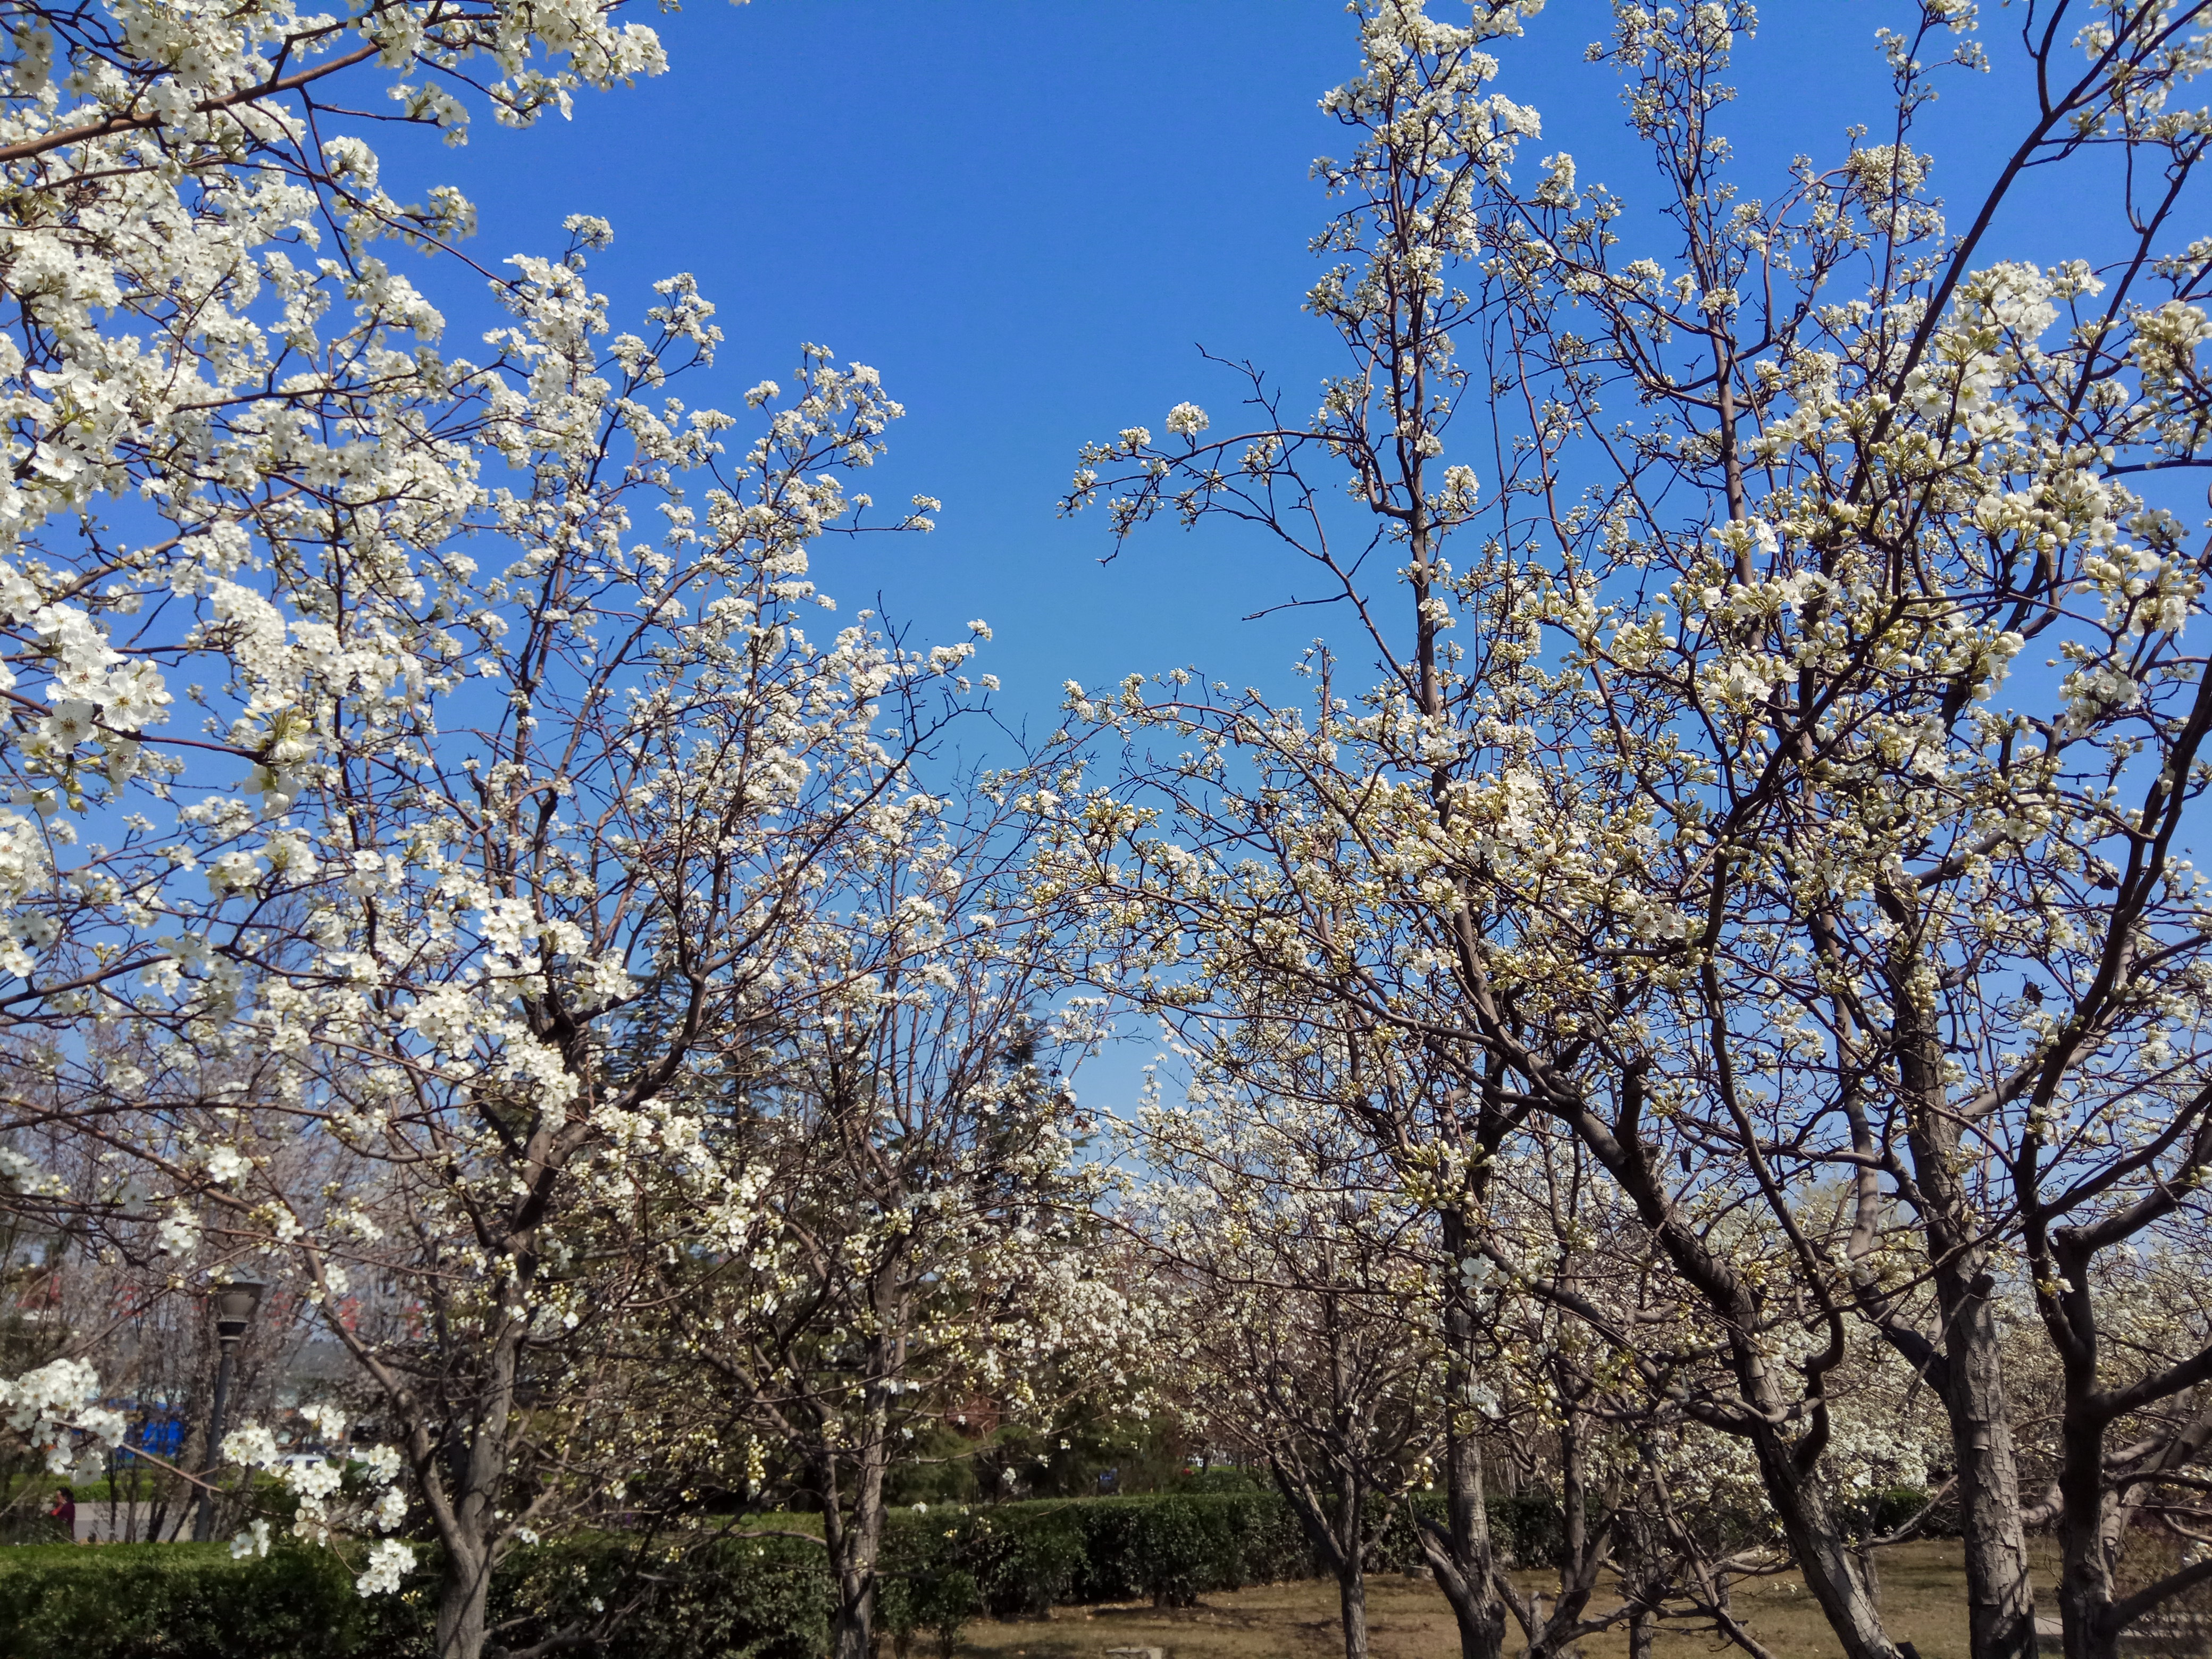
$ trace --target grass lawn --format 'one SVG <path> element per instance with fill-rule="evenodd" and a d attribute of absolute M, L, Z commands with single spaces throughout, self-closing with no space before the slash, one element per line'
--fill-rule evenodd
<path fill-rule="evenodd" d="M 1057 1609 L 1050 1620 L 978 1623 L 968 1628 L 957 1652 L 994 1659 L 1100 1659 L 1109 1647 L 1157 1646 L 1171 1659 L 1316 1659 L 1342 1652 L 1334 1583 L 1310 1580 L 1208 1595 L 1195 1607 L 1167 1611 L 1136 1605 Z M 1893 1638 L 1914 1642 L 1923 1659 L 1966 1659 L 1966 1618 L 1957 1540 L 1934 1540 L 1901 1545 L 1881 1553 L 1878 1566 L 1885 1619 Z M 1457 1637 L 1449 1607 L 1431 1582 L 1393 1576 L 1370 1580 L 1368 1596 L 1370 1647 L 1376 1659 L 1458 1659 Z M 1825 1659 L 1841 1651 L 1797 1574 L 1789 1572 L 1738 1589 L 1735 1606 L 1755 1635 L 1782 1659 Z M 1712 1638 L 1661 1632 L 1654 1659 L 1688 1659 L 1721 1650 Z M 1583 1642 L 1584 1659 L 1626 1659 L 1626 1627 Z M 1541 1589 L 1541 1577 L 1529 1574 L 1523 1584 Z M 1518 1635 L 1509 1621 L 1509 1653 Z M 2039 1600 L 2049 1589 L 2039 1573 Z M 934 1652 L 930 1642 L 917 1644 L 918 1651 Z"/>

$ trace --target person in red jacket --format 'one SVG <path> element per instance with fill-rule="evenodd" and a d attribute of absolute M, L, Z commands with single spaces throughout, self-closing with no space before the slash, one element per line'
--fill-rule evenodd
<path fill-rule="evenodd" d="M 56 1502 L 49 1515 L 57 1521 L 62 1537 L 65 1541 L 76 1542 L 76 1507 L 73 1489 L 66 1486 L 56 1487 Z"/>

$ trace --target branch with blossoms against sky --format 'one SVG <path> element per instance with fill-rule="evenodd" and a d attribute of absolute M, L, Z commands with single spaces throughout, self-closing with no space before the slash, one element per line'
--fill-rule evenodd
<path fill-rule="evenodd" d="M 1550 530 L 1580 560 L 1577 599 L 1553 612 L 1619 710 L 1641 702 L 1650 716 L 1614 752 L 1693 722 L 1713 763 L 1707 914 L 1760 889 L 1761 848 L 1779 848 L 1784 902 L 1749 902 L 1743 919 L 1796 941 L 1797 970 L 1747 936 L 1703 975 L 1711 1088 L 1757 1180 L 1827 1166 L 1859 1193 L 1847 1250 L 1865 1269 L 1824 1294 L 1872 1319 L 1950 1404 L 1964 1498 L 1987 1536 L 2018 1534 L 2021 1504 L 1996 1364 L 1988 1239 L 2003 1227 L 2036 1228 L 2033 1176 L 2047 1140 L 2095 1167 L 2091 1188 L 2132 1174 L 2094 1150 L 2105 1137 L 2166 1149 L 2186 1183 L 2200 1116 L 2203 893 L 2177 842 L 2201 776 L 2203 661 L 2181 641 L 2202 601 L 2205 549 L 2155 492 L 2158 472 L 2202 464 L 2204 247 L 2160 248 L 2203 154 L 2204 124 L 2167 97 L 2205 58 L 2203 8 L 2143 5 L 2075 15 L 2067 64 L 2066 7 L 2040 9 L 2026 42 L 2042 91 L 2034 121 L 1962 236 L 1948 239 L 1905 135 L 1926 89 L 1921 43 L 1972 29 L 1966 8 L 1937 8 L 1886 45 L 1898 88 L 1896 131 L 1763 213 L 1697 167 L 1676 212 L 1692 253 L 1667 310 L 1657 267 L 1610 273 L 1603 197 L 1527 216 L 1518 293 L 1576 293 L 1607 317 L 1619 351 L 1571 365 L 1531 330 L 1506 355 L 1594 425 L 1608 387 L 1632 388 L 1667 413 L 1628 446 L 1613 512 Z M 2064 161 L 2086 146 L 2126 149 L 2132 179 L 2109 264 L 1973 268 L 1992 216 L 2027 167 Z M 1808 1028 L 1824 1028 L 1837 1071 L 1811 1110 L 1836 1110 L 1849 1139 L 1826 1142 L 1773 1087 L 1756 1137 L 1729 1073 L 1742 1058 L 1804 1049 Z M 2095 1477 L 2076 1485 L 2076 1579 L 2061 1595 L 2071 1650 L 2093 1651 L 2179 1580 L 2118 1610 L 2097 1558 L 2109 1512 Z M 1726 30 L 1663 33 L 1624 22 L 1613 54 L 1633 76 L 1698 77 L 1726 65 Z M 1978 1644 L 2002 1650 L 2027 1626 L 2019 1549 L 2007 1542 L 1977 1589 Z M 1727 502 L 1729 520 L 1700 556 L 1643 507 L 1671 483 L 1694 482 Z M 1913 1269 L 1882 1241 L 1883 1166 L 1922 1216 L 1924 1263 Z M 1841 330 L 1815 303 L 1818 272 L 1867 272 L 1865 325 Z M 1778 1044 L 1753 1036 L 1741 1011 L 1769 986 L 1794 987 Z M 2033 643 L 2050 652 L 2021 708 L 1992 708 L 2014 656 Z M 1638 629 L 1628 605 L 1590 626 L 1626 556 L 1651 621 Z M 1668 342 L 1711 356 L 1709 380 L 1660 362 Z M 1687 117 L 1650 130 L 1680 155 L 1703 139 Z M 1903 1316 L 1890 1291 L 1929 1283 L 1928 1316 Z M 1711 445 L 1681 443 L 1706 418 Z"/>
<path fill-rule="evenodd" d="M 7 477 L 0 485 L 0 653 L 8 678 L 0 823 L 0 1016 L 38 1073 L 11 1115 L 136 1161 L 128 1226 L 153 1219 L 179 1270 L 252 1257 L 307 1279 L 332 1331 L 388 1397 L 415 1486 L 446 1547 L 440 1650 L 474 1656 L 491 1560 L 514 1523 L 500 1496 L 532 1430 L 513 1408 L 533 1363 L 591 1309 L 563 1239 L 578 1151 L 611 1140 L 600 1197 L 620 1189 L 623 1158 L 684 1140 L 656 1102 L 690 1048 L 765 1017 L 782 936 L 807 903 L 811 869 L 861 815 L 914 789 L 901 766 L 930 740 L 932 708 L 882 743 L 871 730 L 884 699 L 919 706 L 955 679 L 967 646 L 917 658 L 858 629 L 818 645 L 802 629 L 807 542 L 865 506 L 838 486 L 898 411 L 869 374 L 810 352 L 794 398 L 757 387 L 766 434 L 742 459 L 722 454 L 726 417 L 665 399 L 668 376 L 710 357 L 716 333 L 688 278 L 671 279 L 641 335 L 612 334 L 580 270 L 605 226 L 580 219 L 567 260 L 518 260 L 493 286 L 513 319 L 469 359 L 441 351 L 440 313 L 387 254 L 452 249 L 474 216 L 449 188 L 410 207 L 386 191 L 367 127 L 393 117 L 464 136 L 471 103 L 513 125 L 663 65 L 657 40 L 599 6 L 375 4 L 341 19 L 263 10 L 16 9 L 8 34 L 0 155 L 17 207 L 0 301 Z M 647 1060 L 607 1072 L 605 1024 L 638 997 L 634 973 L 684 985 L 679 1017 Z M 356 1185 L 302 1187 L 282 1148 L 306 1142 Z M 452 1414 L 477 1435 L 459 1462 L 432 1457 Z M 627 516 L 639 497 L 665 521 L 640 538 Z"/>
<path fill-rule="evenodd" d="M 1116 543 L 1164 510 L 1189 527 L 1203 517 L 1224 517 L 1257 526 L 1320 568 L 1324 593 L 1304 603 L 1347 605 L 1410 700 L 1426 708 L 1440 693 L 1437 652 L 1448 611 L 1437 587 L 1449 577 L 1433 555 L 1477 510 L 1474 476 L 1467 466 L 1435 467 L 1468 381 L 1455 342 L 1483 316 L 1473 296 L 1443 281 L 1449 264 L 1478 253 L 1474 212 L 1486 179 L 1513 163 L 1522 138 L 1539 131 L 1534 112 L 1483 87 L 1499 70 L 1489 46 L 1518 37 L 1541 0 L 1483 0 L 1467 29 L 1432 21 L 1416 6 L 1385 5 L 1362 11 L 1364 74 L 1323 97 L 1322 108 L 1360 137 L 1351 161 L 1317 160 L 1313 171 L 1330 191 L 1354 198 L 1311 243 L 1319 256 L 1350 253 L 1310 290 L 1304 307 L 1334 331 L 1349 357 L 1346 371 L 1324 383 L 1320 407 L 1304 423 L 1284 419 L 1280 398 L 1250 364 L 1238 366 L 1257 419 L 1232 438 L 1205 439 L 1211 421 L 1195 404 L 1178 404 L 1165 421 L 1171 445 L 1157 449 L 1141 426 L 1083 450 L 1062 513 L 1091 507 L 1103 489 Z M 1413 639 L 1395 647 L 1386 642 L 1387 621 L 1369 600 L 1368 560 L 1382 548 L 1401 550 L 1414 606 Z M 1329 505 L 1346 494 L 1364 511 L 1346 533 L 1334 524 Z M 1308 458 L 1343 477 L 1308 476 Z"/>
<path fill-rule="evenodd" d="M 362 615 L 359 637 L 303 615 L 310 647 L 384 684 L 417 673 L 409 639 L 434 605 L 410 560 L 466 522 L 480 489 L 470 451 L 485 416 L 472 367 L 439 356 L 440 313 L 375 247 L 385 238 L 450 252 L 474 223 L 467 201 L 442 185 L 411 207 L 386 193 L 365 130 L 398 119 L 465 137 L 471 96 L 513 125 L 568 106 L 573 90 L 657 73 L 664 61 L 651 30 L 615 23 L 611 7 L 412 6 L 385 1 L 338 18 L 271 9 L 14 6 L 0 49 L 0 161 L 16 203 L 0 299 L 0 422 L 9 464 L 0 495 L 0 701 L 12 714 L 0 753 L 0 862 L 9 910 L 0 957 L 21 985 L 0 1000 L 0 1017 L 69 1027 L 92 994 L 169 951 L 163 933 L 193 951 L 192 927 L 164 927 L 148 902 L 173 838 L 168 786 L 191 762 L 282 760 L 300 735 L 275 726 L 239 732 L 234 702 L 198 735 L 170 727 L 181 684 L 198 675 L 221 687 L 246 627 L 234 591 L 291 579 L 296 546 L 343 541 L 367 587 L 386 583 L 390 616 Z M 51 961 L 56 945 L 98 936 L 98 963 Z M 75 851 L 89 821 L 101 843 Z"/>
<path fill-rule="evenodd" d="M 50 1474 L 64 1474 L 75 1466 L 83 1449 L 118 1445 L 124 1440 L 128 1426 L 122 1414 L 101 1403 L 101 1390 L 96 1368 L 81 1358 L 59 1358 L 13 1379 L 0 1380 L 0 1410 L 5 1410 L 7 1426 L 44 1456 Z"/>
<path fill-rule="evenodd" d="M 403 1540 L 386 1535 L 398 1530 L 407 1516 L 400 1454 L 390 1445 L 374 1445 L 355 1452 L 312 1458 L 286 1455 L 269 1429 L 249 1423 L 227 1434 L 221 1451 L 225 1463 L 248 1470 L 267 1470 L 294 1504 L 291 1534 L 307 1541 L 326 1546 L 344 1534 L 369 1536 L 356 1589 L 363 1597 L 395 1592 L 415 1560 L 414 1549 Z M 344 1448 L 349 1437 L 349 1413 L 335 1405 L 302 1407 L 301 1414 L 327 1443 Z M 267 1555 L 272 1527 L 266 1518 L 254 1518 L 231 1540 L 233 1559 Z"/>
<path fill-rule="evenodd" d="M 1171 677 L 1070 702 L 1075 719 L 1128 744 L 1125 775 L 1071 812 L 1064 880 L 1093 889 L 1102 953 L 1136 950 L 1124 981 L 1159 1008 L 1195 1013 L 1225 988 L 1267 982 L 1267 1018 L 1427 1047 L 1463 1081 L 1571 1128 L 1698 1297 L 1738 1372 L 1739 1415 L 1814 1595 L 1856 1659 L 1891 1651 L 1821 1471 L 1837 1429 L 1832 1385 L 1863 1323 L 1928 1378 L 1951 1419 L 1977 1656 L 2010 1659 L 2032 1632 L 2021 1492 L 1994 1310 L 2007 1255 L 2051 1193 L 2193 1182 L 2205 1059 L 2205 897 L 2185 838 L 2206 781 L 2207 663 L 2197 647 L 2209 551 L 2171 477 L 2204 464 L 2209 246 L 2186 239 L 2207 118 L 2183 101 L 2207 61 L 2206 7 L 2154 1 L 2021 7 L 1990 82 L 2012 132 L 1995 175 L 1955 222 L 1938 203 L 1915 124 L 1944 72 L 1955 95 L 1984 58 L 1974 7 L 1899 7 L 1876 45 L 1892 79 L 1886 106 L 1831 167 L 1786 164 L 1765 199 L 1723 121 L 1756 19 L 1747 6 L 1620 7 L 1591 61 L 1623 82 L 1629 129 L 1657 165 L 1656 198 L 1582 185 L 1564 149 L 1517 184 L 1513 158 L 1458 167 L 1534 121 L 1496 102 L 1478 40 L 1395 2 L 1364 10 L 1364 72 L 1333 101 L 1360 134 L 1355 161 L 1320 170 L 1354 198 L 1321 242 L 1358 256 L 1315 291 L 1354 363 L 1296 433 L 1268 401 L 1236 462 L 1182 410 L 1166 446 L 1136 428 L 1087 453 L 1067 506 L 1111 499 L 1117 537 L 1162 511 L 1252 520 L 1324 566 L 1377 662 L 1357 685 L 1317 647 L 1307 709 Z M 2003 260 L 1991 226 L 2036 200 L 2047 171 L 2117 153 L 2128 165 L 2106 218 L 2077 225 L 2084 258 L 2045 269 Z M 1817 1346 L 1782 1368 L 1754 1337 L 1768 1305 L 1699 1213 L 1708 1188 L 1763 1210 Z M 2083 1474 L 2063 1615 L 2072 1659 L 2105 1655 L 2123 1616 L 2099 1559 L 2112 1492 Z M 1789 1195 L 1811 1183 L 1851 1195 L 1816 1226 Z M 2049 1156 L 2071 1161 L 2087 1185 L 2035 1188 Z"/>

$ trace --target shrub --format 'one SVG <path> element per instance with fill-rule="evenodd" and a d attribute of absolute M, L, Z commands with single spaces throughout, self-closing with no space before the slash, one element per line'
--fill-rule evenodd
<path fill-rule="evenodd" d="M 1068 1591 L 1085 1564 L 1087 1553 L 1078 1518 L 1069 1512 L 1079 1507 L 1071 1502 L 1000 1506 L 971 1512 L 966 1547 L 985 1604 L 994 1617 L 1041 1617 L 1068 1596 Z"/>
<path fill-rule="evenodd" d="M 365 1632 L 361 1603 L 344 1565 L 326 1552 L 281 1547 L 264 1559 L 232 1561 L 225 1545 L 110 1545 L 94 1549 L 62 1546 L 17 1547 L 0 1559 L 0 1654 L 6 1659 L 45 1659 L 64 1652 L 77 1659 L 333 1659 L 358 1651 Z"/>
<path fill-rule="evenodd" d="M 976 1579 L 984 1603 L 995 1616 L 1038 1616 L 1054 1602 L 1091 1603 L 1149 1597 L 1176 1604 L 1211 1591 L 1311 1575 L 1312 1554 L 1287 1506 L 1272 1492 L 1126 1497 L 1060 1501 L 1042 1500 L 965 1510 L 895 1513 L 888 1517 L 882 1565 L 887 1581 L 911 1575 L 923 1561 L 968 1571 Z"/>
<path fill-rule="evenodd" d="M 918 1632 L 933 1632 L 944 1653 L 949 1656 L 961 1627 L 983 1608 L 982 1591 L 973 1570 L 975 1525 L 963 1512 L 955 1510 L 928 1518 L 895 1516 L 888 1521 L 879 1559 L 876 1613 L 877 1623 L 892 1639 L 895 1653 L 905 1659 Z"/>
<path fill-rule="evenodd" d="M 534 1547 L 508 1559 L 495 1583 L 492 1616 L 502 1644 L 521 1648 L 556 1640 L 571 1628 L 587 1631 L 604 1622 L 598 1607 L 635 1604 L 616 1638 L 599 1650 L 627 1659 L 813 1659 L 826 1645 L 832 1590 L 825 1557 L 819 1547 L 799 1540 L 738 1535 L 681 1551 L 609 1534 Z"/>
<path fill-rule="evenodd" d="M 264 1559 L 230 1560 L 227 1546 L 177 1545 L 18 1548 L 0 1553 L 0 1659 L 42 1659 L 65 1652 L 74 1659 L 430 1659 L 435 1605 L 435 1557 L 420 1563 L 397 1595 L 365 1601 L 356 1595 L 350 1569 L 329 1552 L 281 1547 Z M 602 1607 L 635 1601 L 636 1609 L 603 1651 L 631 1659 L 814 1659 L 826 1647 L 830 1583 L 821 1551 L 796 1540 L 726 1539 L 672 1557 L 620 1538 L 596 1537 L 520 1550 L 501 1565 L 489 1610 L 501 1644 L 523 1648 L 599 1622 Z"/>
<path fill-rule="evenodd" d="M 1487 1504 L 1495 1547 L 1503 1550 L 1516 1567 L 1548 1566 L 1558 1560 L 1565 1547 L 1564 1518 L 1555 1498 L 1548 1492 L 1493 1497 Z"/>
<path fill-rule="evenodd" d="M 963 1567 L 939 1562 L 927 1570 L 883 1577 L 878 1583 L 877 1622 L 891 1637 L 896 1654 L 905 1659 L 915 1634 L 925 1631 L 935 1635 L 944 1659 L 951 1659 L 961 1630 L 982 1607 L 981 1592 L 974 1576 Z"/>
<path fill-rule="evenodd" d="M 1184 1471 L 1175 1475 L 1169 1483 L 1169 1490 L 1188 1495 L 1237 1495 L 1273 1492 L 1267 1477 L 1233 1465 L 1219 1465 L 1210 1468 Z"/>
<path fill-rule="evenodd" d="M 1157 1607 L 1189 1607 L 1205 1589 L 1233 1587 L 1242 1581 L 1242 1564 L 1231 1545 L 1231 1534 L 1219 1504 L 1202 1507 L 1181 1496 L 1171 1496 L 1146 1505 L 1135 1553 L 1142 1572 L 1141 1587 Z"/>

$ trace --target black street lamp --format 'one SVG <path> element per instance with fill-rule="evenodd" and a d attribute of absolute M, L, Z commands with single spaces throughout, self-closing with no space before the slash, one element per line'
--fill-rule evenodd
<path fill-rule="evenodd" d="M 215 1289 L 211 1298 L 221 1352 L 210 1424 L 202 1487 L 193 1534 L 195 1542 L 210 1541 L 214 1520 L 213 1482 L 219 1468 L 228 1391 L 236 1351 L 257 1312 L 267 1286 L 258 1281 L 237 1280 Z"/>

